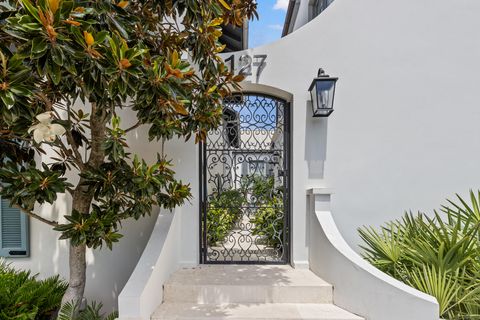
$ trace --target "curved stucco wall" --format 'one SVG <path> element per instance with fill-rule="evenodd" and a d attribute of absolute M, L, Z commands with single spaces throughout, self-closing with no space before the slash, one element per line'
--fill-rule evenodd
<path fill-rule="evenodd" d="M 236 62 L 242 54 L 267 54 L 266 64 L 258 79 L 254 75 L 246 80 L 280 88 L 293 94 L 293 242 L 293 258 L 299 264 L 308 261 L 307 243 L 305 239 L 306 218 L 305 189 L 326 186 L 336 189 L 332 204 L 335 220 L 346 239 L 356 250 L 359 240 L 356 229 L 365 224 L 377 225 L 387 220 L 399 217 L 405 209 L 430 211 L 456 192 L 462 193 L 480 186 L 480 172 L 477 168 L 480 160 L 480 149 L 476 147 L 480 141 L 478 73 L 480 69 L 480 44 L 478 40 L 480 1 L 460 0 L 453 3 L 446 0 L 415 0 L 405 1 L 383 0 L 336 0 L 317 18 L 281 40 L 268 45 L 234 54 Z M 312 119 L 309 107 L 309 94 L 307 90 L 319 67 L 324 67 L 328 73 L 340 77 L 335 100 L 335 112 L 327 119 Z"/>
<path fill-rule="evenodd" d="M 181 210 L 178 209 L 171 212 L 164 210 L 158 217 L 147 245 L 133 272 L 118 298 L 119 310 L 119 315 L 118 319 L 127 320 L 148 320 L 154 311 L 163 300 L 163 286 L 170 276 L 179 266 L 179 245 Z"/>
<path fill-rule="evenodd" d="M 408 286 L 375 268 L 355 252 L 351 248 L 345 241 L 337 228 L 330 210 L 331 191 L 323 189 L 310 189 L 309 193 L 309 260 L 311 270 L 334 286 L 334 303 L 339 306 L 359 315 L 368 320 L 402 320 L 406 319 L 413 320 L 439 320 L 439 307 L 435 298 Z"/>

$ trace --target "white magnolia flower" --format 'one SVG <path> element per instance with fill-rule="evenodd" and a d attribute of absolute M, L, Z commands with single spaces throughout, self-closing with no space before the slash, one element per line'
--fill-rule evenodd
<path fill-rule="evenodd" d="M 53 142 L 56 138 L 56 136 L 61 136 L 66 132 L 65 128 L 59 124 L 52 123 L 53 116 L 53 112 L 46 112 L 35 116 L 40 123 L 36 124 L 29 128 L 28 132 L 31 133 L 33 130 L 33 138 L 35 142 L 40 143 L 45 141 L 48 142 Z"/>

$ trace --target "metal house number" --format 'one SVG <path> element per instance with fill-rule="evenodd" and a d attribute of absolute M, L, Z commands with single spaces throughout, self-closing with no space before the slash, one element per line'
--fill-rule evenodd
<path fill-rule="evenodd" d="M 235 73 L 240 75 L 244 75 L 245 77 L 252 76 L 255 68 L 256 81 L 258 82 L 259 78 L 265 67 L 266 63 L 267 55 L 265 54 L 261 54 L 250 56 L 252 55 L 245 54 L 239 55 L 237 60 L 236 57 L 233 53 L 232 55 L 225 59 L 225 63 L 229 63 L 229 68 Z M 236 61 L 238 61 L 238 73 L 236 67 Z"/>

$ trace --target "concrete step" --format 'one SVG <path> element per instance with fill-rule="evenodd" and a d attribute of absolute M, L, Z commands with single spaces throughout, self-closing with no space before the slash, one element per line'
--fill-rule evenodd
<path fill-rule="evenodd" d="M 213 320 L 227 319 L 236 320 L 267 320 L 271 319 L 294 320 L 308 319 L 309 320 L 359 320 L 364 319 L 331 304 L 291 304 L 287 303 L 263 304 L 203 304 L 181 303 L 163 303 L 152 316 L 151 320 L 200 320 L 204 319 Z"/>
<path fill-rule="evenodd" d="M 174 273 L 164 286 L 164 302 L 180 303 L 185 302 L 201 304 L 256 303 L 331 303 L 333 299 L 333 287 L 308 270 L 302 269 L 294 269 L 289 266 L 263 265 L 259 266 L 249 265 L 204 265 L 194 268 L 182 269 Z"/>

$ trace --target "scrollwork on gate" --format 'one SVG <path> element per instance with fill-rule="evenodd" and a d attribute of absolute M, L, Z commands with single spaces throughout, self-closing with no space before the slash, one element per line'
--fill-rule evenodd
<path fill-rule="evenodd" d="M 288 184 L 289 170 L 288 165 L 287 105 L 285 101 L 269 96 L 254 94 L 236 94 L 224 100 L 222 125 L 209 133 L 203 149 L 203 163 L 202 186 L 204 193 L 202 220 L 202 256 L 205 263 L 287 263 L 288 229 L 288 203 L 289 199 Z"/>

